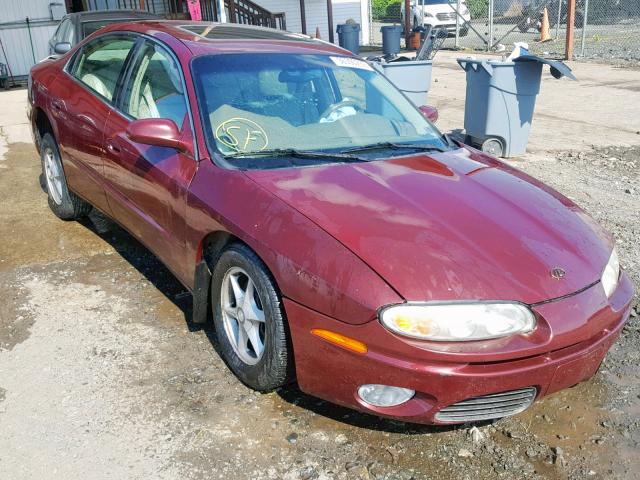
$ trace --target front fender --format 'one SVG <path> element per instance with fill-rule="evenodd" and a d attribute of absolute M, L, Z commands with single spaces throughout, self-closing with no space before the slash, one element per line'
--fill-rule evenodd
<path fill-rule="evenodd" d="M 393 289 L 358 257 L 334 238 L 294 209 L 257 184 L 240 171 L 222 169 L 205 160 L 201 165 L 191 185 L 187 208 L 187 252 L 195 269 L 202 240 L 212 232 L 225 231 L 237 237 L 250 246 L 269 268 L 283 296 L 324 314 L 347 323 L 360 324 L 374 319 L 378 306 L 403 301 Z"/>

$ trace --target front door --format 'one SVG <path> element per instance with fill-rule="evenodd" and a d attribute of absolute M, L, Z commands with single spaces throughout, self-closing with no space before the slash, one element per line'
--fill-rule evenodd
<path fill-rule="evenodd" d="M 77 56 L 69 73 L 61 75 L 52 85 L 52 104 L 50 108 L 58 126 L 58 141 L 62 151 L 65 173 L 70 189 L 101 210 L 109 212 L 103 188 L 103 170 L 102 165 L 104 130 L 108 116 L 112 108 L 117 82 L 123 70 L 126 60 L 134 45 L 136 38 L 129 36 L 107 35 L 87 44 Z"/>
<path fill-rule="evenodd" d="M 183 281 L 190 281 L 183 277 L 185 246 L 184 242 L 185 226 L 186 192 L 198 166 L 192 148 L 187 154 L 170 148 L 145 145 L 134 142 L 127 137 L 126 128 L 134 120 L 148 118 L 161 118 L 173 120 L 181 131 L 183 138 L 193 146 L 193 136 L 182 75 L 178 64 L 171 53 L 163 46 L 151 40 L 145 40 L 135 54 L 132 67 L 122 88 L 118 111 L 113 111 L 107 121 L 105 132 L 105 144 L 104 167 L 108 200 L 114 218 L 153 251 Z"/>

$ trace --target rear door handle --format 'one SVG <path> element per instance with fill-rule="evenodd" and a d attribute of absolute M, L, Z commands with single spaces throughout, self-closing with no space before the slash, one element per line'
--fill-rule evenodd
<path fill-rule="evenodd" d="M 106 146 L 108 150 L 115 154 L 119 154 L 121 150 L 117 143 L 117 142 L 114 138 L 110 138 L 106 140 Z"/>

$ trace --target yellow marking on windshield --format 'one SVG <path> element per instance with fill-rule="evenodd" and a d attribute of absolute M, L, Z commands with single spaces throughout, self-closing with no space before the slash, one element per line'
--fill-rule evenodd
<path fill-rule="evenodd" d="M 243 117 L 235 117 L 220 123 L 216 129 L 215 136 L 216 140 L 230 149 L 239 153 L 260 151 L 267 148 L 269 141 L 267 133 L 258 123 Z"/>

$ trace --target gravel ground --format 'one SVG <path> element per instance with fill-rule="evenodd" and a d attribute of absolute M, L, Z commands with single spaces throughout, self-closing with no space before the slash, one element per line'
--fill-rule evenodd
<path fill-rule="evenodd" d="M 594 379 L 544 399 L 519 416 L 494 422 L 450 428 L 415 426 L 381 419 L 343 409 L 305 395 L 293 387 L 269 394 L 255 394 L 237 381 L 216 354 L 215 334 L 189 323 L 190 298 L 172 275 L 147 251 L 112 222 L 95 213 L 84 223 L 58 221 L 50 214 L 37 181 L 39 166 L 31 144 L 12 144 L 0 164 L 0 188 L 5 198 L 0 207 L 0 394 L 0 478 L 5 479 L 235 479 L 408 479 L 549 478 L 639 479 L 640 411 L 640 319 L 636 312 Z M 636 284 L 640 284 L 640 254 L 637 240 L 640 228 L 640 149 L 610 149 L 559 153 L 555 159 L 513 163 L 573 198 L 616 236 L 621 260 Z"/>

